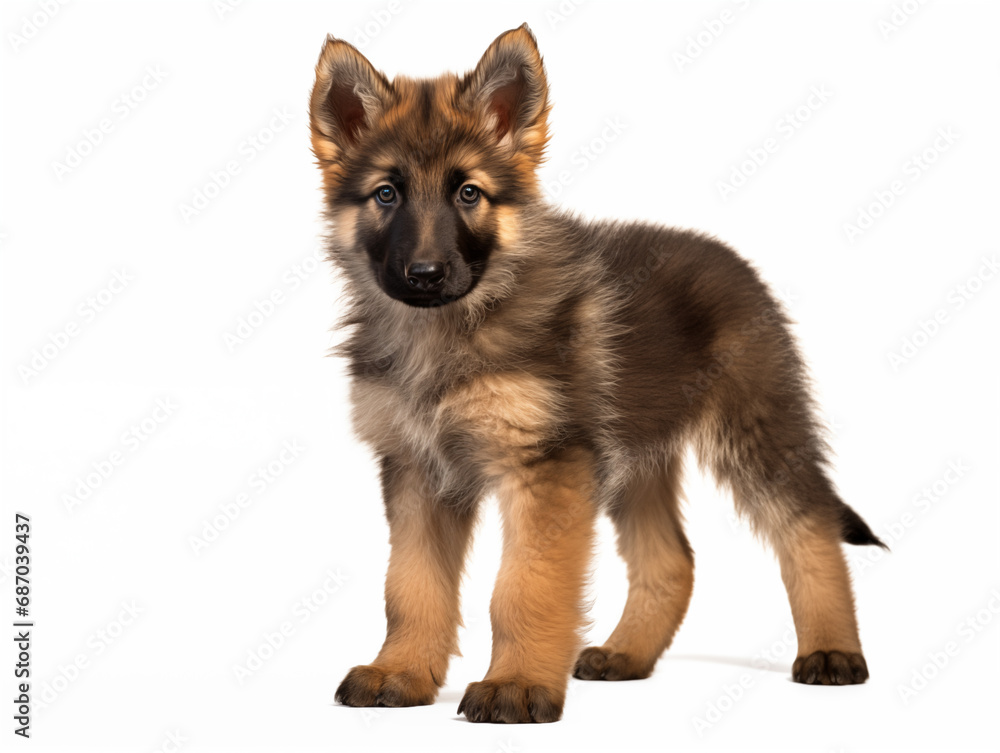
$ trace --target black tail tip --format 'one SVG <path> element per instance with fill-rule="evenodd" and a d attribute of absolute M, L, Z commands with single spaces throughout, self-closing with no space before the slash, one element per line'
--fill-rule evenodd
<path fill-rule="evenodd" d="M 851 508 L 845 504 L 842 513 L 842 538 L 844 542 L 853 545 L 875 545 L 889 551 L 889 547 L 874 534 L 866 522 Z"/>

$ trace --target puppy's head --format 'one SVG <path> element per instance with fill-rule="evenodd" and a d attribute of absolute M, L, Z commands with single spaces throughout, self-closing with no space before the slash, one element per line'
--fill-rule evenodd
<path fill-rule="evenodd" d="M 320 57 L 310 104 L 312 147 L 322 172 L 329 214 L 334 226 L 334 257 L 357 283 L 373 279 L 384 294 L 415 307 L 441 306 L 471 293 L 496 259 L 498 249 L 513 242 L 514 212 L 539 198 L 536 173 L 547 139 L 547 87 L 541 58 L 531 31 L 525 25 L 500 35 L 490 46 L 474 70 L 460 78 L 449 73 L 434 79 L 385 78 L 355 47 L 339 39 L 328 38 Z"/>

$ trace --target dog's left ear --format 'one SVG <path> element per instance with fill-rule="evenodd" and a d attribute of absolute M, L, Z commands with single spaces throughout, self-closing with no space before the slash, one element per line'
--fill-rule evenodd
<path fill-rule="evenodd" d="M 541 56 L 534 36 L 527 25 L 502 33 L 489 47 L 474 70 L 462 80 L 460 90 L 465 105 L 480 110 L 492 126 L 498 142 L 508 142 L 516 150 L 526 152 L 539 162 L 548 138 L 547 121 L 548 108 L 547 84 Z"/>

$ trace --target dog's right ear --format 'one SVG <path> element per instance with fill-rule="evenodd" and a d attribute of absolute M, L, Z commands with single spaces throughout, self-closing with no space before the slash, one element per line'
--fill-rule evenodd
<path fill-rule="evenodd" d="M 316 66 L 316 79 L 310 101 L 310 120 L 314 154 L 322 161 L 333 161 L 344 150 L 357 143 L 361 135 L 388 106 L 393 96 L 392 85 L 354 46 L 345 41 L 329 36 Z"/>

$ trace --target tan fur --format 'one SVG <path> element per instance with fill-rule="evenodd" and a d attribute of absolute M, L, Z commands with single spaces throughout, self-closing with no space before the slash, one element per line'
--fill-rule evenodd
<path fill-rule="evenodd" d="M 532 375 L 516 373 L 486 374 L 457 386 L 432 409 L 401 397 L 396 391 L 368 383 L 356 382 L 351 389 L 355 423 L 361 438 L 386 455 L 421 457 L 432 463 L 439 455 L 436 443 L 439 437 L 453 429 L 463 431 L 471 460 L 481 464 L 486 475 L 495 479 L 537 459 L 544 442 L 553 438 L 553 430 L 560 413 L 559 396 L 554 386 Z M 442 466 L 439 471 L 446 476 L 448 469 Z"/>
<path fill-rule="evenodd" d="M 515 249 L 520 247 L 521 230 L 519 213 L 514 207 L 498 207 L 495 211 L 499 233 L 498 237 L 503 248 L 508 248 Z"/>
<path fill-rule="evenodd" d="M 802 522 L 777 541 L 776 547 L 783 579 L 787 589 L 797 633 L 799 657 L 807 656 L 816 651 L 858 653 L 861 649 L 850 579 L 837 531 L 808 522 Z"/>
<path fill-rule="evenodd" d="M 339 220 L 334 226 L 332 233 L 334 240 L 339 243 L 353 243 L 355 238 L 355 228 L 358 216 L 360 213 L 358 209 L 354 207 L 346 207 L 339 211 Z"/>
<path fill-rule="evenodd" d="M 466 435 L 478 444 L 477 453 L 488 477 L 497 478 L 505 473 L 518 472 L 522 467 L 539 459 L 539 450 L 545 441 L 552 438 L 552 432 L 561 411 L 557 386 L 529 374 L 516 372 L 504 374 L 487 374 L 455 389 L 442 400 L 437 410 L 436 419 L 445 425 L 454 424 L 462 426 Z"/>
<path fill-rule="evenodd" d="M 662 653 L 670 644 L 686 613 L 692 592 L 694 579 L 693 557 L 683 530 L 679 508 L 680 496 L 681 458 L 675 455 L 665 467 L 633 484 L 622 504 L 611 512 L 618 538 L 618 549 L 628 568 L 629 588 L 627 601 L 620 622 L 603 646 L 583 652 L 575 674 L 586 679 L 634 679 L 647 677 Z"/>
<path fill-rule="evenodd" d="M 385 588 L 387 635 L 382 648 L 371 665 L 356 668 L 348 678 L 375 703 L 381 694 L 384 705 L 417 705 L 431 703 L 444 682 L 451 654 L 458 654 L 457 628 L 461 623 L 459 604 L 459 587 L 463 564 L 475 519 L 469 511 L 451 507 L 432 498 L 425 479 L 413 471 L 404 471 L 393 488 L 387 490 L 391 553 Z"/>
<path fill-rule="evenodd" d="M 579 631 L 584 621 L 580 600 L 593 545 L 595 511 L 590 461 L 583 452 L 564 460 L 548 461 L 505 477 L 498 492 L 504 520 L 504 554 L 491 605 L 494 634 L 493 657 L 484 681 L 501 683 L 515 680 L 547 688 L 561 703 L 566 677 L 580 648 Z"/>

